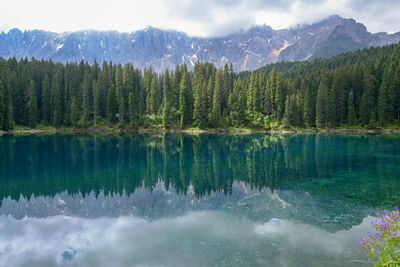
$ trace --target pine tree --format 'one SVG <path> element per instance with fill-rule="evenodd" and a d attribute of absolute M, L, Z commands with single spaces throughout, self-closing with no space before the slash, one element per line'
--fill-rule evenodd
<path fill-rule="evenodd" d="M 8 78 L 7 81 L 7 91 L 6 89 L 7 94 L 6 98 L 8 103 L 7 104 L 7 118 L 5 122 L 5 123 L 12 128 L 9 129 L 12 129 L 15 122 L 17 123 L 21 122 L 21 118 L 19 112 L 17 111 L 21 109 L 22 103 L 19 96 L 18 97 L 19 87 L 20 87 L 17 75 L 18 74 L 14 71 L 10 72 L 12 73 L 7 73 Z"/>
<path fill-rule="evenodd" d="M 4 88 L 2 80 L 0 78 L 0 132 L 2 129 L 3 131 L 5 127 L 4 126 L 5 114 L 6 110 L 5 101 L 4 92 L 5 88 Z"/>
<path fill-rule="evenodd" d="M 212 110 L 213 103 L 214 89 L 214 80 L 213 75 L 210 75 L 207 85 L 207 92 L 206 90 L 207 96 L 207 113 L 210 114 Z"/>
<path fill-rule="evenodd" d="M 149 97 L 150 105 L 150 113 L 153 114 L 158 114 L 159 112 L 160 107 L 161 99 L 159 84 L 158 80 L 157 75 L 153 75 L 152 82 L 151 80 L 150 98 Z"/>
<path fill-rule="evenodd" d="M 38 117 L 38 101 L 36 93 L 37 90 L 35 82 L 32 80 L 31 80 L 29 85 L 28 92 L 28 111 L 29 121 L 29 125 L 31 128 L 35 128 L 37 123 Z"/>
<path fill-rule="evenodd" d="M 146 112 L 147 114 L 151 114 L 151 101 L 152 103 L 151 96 L 151 86 L 154 74 L 153 73 L 152 68 L 149 69 L 144 71 L 144 82 L 143 80 L 144 86 L 144 94 L 146 97 Z"/>
<path fill-rule="evenodd" d="M 48 124 L 50 123 L 51 113 L 50 109 L 51 99 L 51 81 L 48 75 L 46 74 L 45 73 L 44 78 L 42 84 L 41 101 L 42 103 L 41 108 L 41 112 L 44 124 Z"/>
<path fill-rule="evenodd" d="M 180 110 L 179 97 L 180 99 L 180 84 L 182 76 L 182 71 L 179 65 L 177 65 L 175 71 L 172 76 L 171 79 L 171 108 L 175 109 L 176 111 Z"/>
<path fill-rule="evenodd" d="M 317 95 L 316 112 L 316 124 L 318 128 L 326 128 L 328 124 L 327 112 L 327 108 L 328 88 L 324 81 L 323 80 L 320 84 Z"/>
<path fill-rule="evenodd" d="M 299 126 L 300 124 L 300 114 L 298 106 L 297 99 L 296 95 L 291 95 L 286 98 L 285 105 L 285 112 L 283 120 L 285 126 Z"/>
<path fill-rule="evenodd" d="M 291 111 L 294 112 L 295 120 L 295 126 L 300 127 L 304 127 L 304 99 L 301 93 L 297 92 L 295 96 L 295 111 Z"/>
<path fill-rule="evenodd" d="M 230 116 L 232 121 L 235 126 L 241 126 L 243 125 L 245 121 L 246 102 L 246 93 L 244 89 L 244 86 L 240 78 L 238 80 L 234 82 L 233 91 L 229 98 L 229 105 L 232 107 Z"/>
<path fill-rule="evenodd" d="M 378 112 L 378 119 L 379 125 L 383 126 L 387 123 L 391 122 L 395 119 L 396 101 L 397 96 L 396 89 L 396 68 L 394 64 L 391 64 L 389 68 L 384 73 L 378 95 L 378 104 L 377 108 Z"/>
<path fill-rule="evenodd" d="M 137 115 L 137 111 L 135 98 L 132 92 L 130 92 L 128 98 L 129 108 L 130 126 L 131 128 L 134 124 L 136 127 Z"/>
<path fill-rule="evenodd" d="M 164 95 L 163 100 L 163 124 L 164 128 L 169 128 L 173 122 L 173 118 L 171 112 L 172 91 L 170 79 L 168 70 L 166 70 L 163 79 L 163 86 L 164 92 L 163 90 Z"/>
<path fill-rule="evenodd" d="M 179 102 L 180 110 L 179 108 L 180 114 L 180 127 L 183 128 L 190 123 L 191 117 L 191 111 L 190 113 L 191 107 L 190 94 L 191 94 L 190 90 L 190 86 L 188 74 L 184 71 L 183 73 L 180 84 L 180 89 Z"/>
<path fill-rule="evenodd" d="M 124 87 L 123 94 L 124 100 L 120 104 L 122 103 L 124 107 L 128 114 L 130 121 L 130 127 L 134 126 L 136 127 L 138 117 L 139 109 L 139 103 L 138 98 L 139 94 L 138 81 L 136 81 L 136 76 L 135 71 L 132 64 L 129 63 L 124 66 L 123 71 L 123 89 Z M 132 93 L 133 98 L 130 99 L 129 96 Z M 129 103 L 130 100 L 134 102 Z M 120 111 L 121 113 L 121 106 Z"/>
<path fill-rule="evenodd" d="M 339 75 L 334 75 L 333 79 L 332 88 L 328 88 L 328 93 L 326 114 L 329 127 L 333 127 L 332 128 L 337 126 L 337 122 L 338 120 L 337 115 L 338 95 L 338 91 L 340 86 Z"/>
<path fill-rule="evenodd" d="M 255 99 L 254 99 L 256 95 L 255 74 L 255 72 L 251 72 L 247 92 L 247 108 L 249 112 L 255 112 Z"/>
<path fill-rule="evenodd" d="M 75 96 L 73 96 L 71 102 L 71 107 L 70 109 L 71 113 L 70 117 L 71 119 L 71 123 L 74 128 L 78 125 L 79 118 L 80 116 L 79 112 L 79 108 L 77 100 Z"/>
<path fill-rule="evenodd" d="M 357 119 L 355 111 L 354 100 L 354 94 L 351 90 L 348 99 L 348 121 L 350 126 L 353 126 L 357 124 Z"/>
<path fill-rule="evenodd" d="M 222 78 L 222 74 L 223 74 L 221 70 L 218 70 L 216 76 L 214 91 L 213 99 L 213 103 L 209 121 L 213 127 L 217 127 L 220 125 L 221 119 L 221 100 L 222 94 L 221 96 Z"/>
<path fill-rule="evenodd" d="M 82 118 L 83 126 L 86 127 L 87 127 L 90 119 L 90 113 L 92 109 L 90 103 L 90 96 L 91 92 L 90 87 L 90 83 L 91 83 L 89 78 L 88 75 L 85 75 L 84 81 L 83 81 L 81 90 L 82 92 Z"/>
<path fill-rule="evenodd" d="M 292 125 L 291 120 L 290 110 L 292 103 L 291 95 L 286 98 L 285 105 L 285 111 L 283 119 L 283 125 L 286 127 L 288 127 Z"/>
<path fill-rule="evenodd" d="M 52 119 L 51 119 L 54 126 L 57 127 L 61 124 L 62 120 L 62 100 L 61 96 L 62 78 L 62 74 L 60 69 L 57 69 L 54 76 L 52 81 L 51 94 L 51 114 Z"/>
<path fill-rule="evenodd" d="M 109 123 L 111 124 L 116 122 L 117 120 L 116 113 L 117 115 L 118 109 L 118 103 L 114 85 L 109 88 L 107 96 L 107 118 Z"/>
<path fill-rule="evenodd" d="M 312 115 L 312 98 L 311 91 L 310 87 L 307 87 L 304 93 L 303 112 L 303 118 L 304 124 L 306 128 L 310 128 L 314 125 L 315 119 Z"/>
<path fill-rule="evenodd" d="M 125 119 L 125 112 L 127 108 L 127 105 L 128 97 L 126 93 L 126 90 L 123 77 L 123 72 L 121 64 L 118 64 L 116 70 L 115 81 L 116 87 L 116 91 L 118 103 L 118 108 L 119 120 L 121 124 L 124 123 Z"/>
<path fill-rule="evenodd" d="M 372 115 L 376 116 L 375 110 L 376 106 L 375 101 L 376 97 L 375 86 L 375 78 L 373 75 L 367 74 L 365 75 L 364 86 L 364 91 L 361 100 L 360 105 L 359 120 L 362 126 L 363 125 L 367 125 L 370 123 L 371 117 L 373 121 L 377 119 L 372 117 Z M 374 114 L 371 113 L 373 112 Z"/>
<path fill-rule="evenodd" d="M 286 98 L 286 94 L 285 89 L 283 78 L 281 73 L 276 73 L 275 82 L 275 105 L 276 116 L 278 120 L 281 120 L 283 117 L 285 110 L 284 111 L 284 106 Z"/>
<path fill-rule="evenodd" d="M 197 84 L 196 94 L 194 102 L 194 111 L 193 116 L 195 125 L 201 128 L 203 128 L 207 126 L 208 125 L 207 114 L 206 92 L 206 83 L 203 79 L 203 81 L 200 80 Z"/>
<path fill-rule="evenodd" d="M 273 108 L 271 96 L 272 84 L 273 82 L 269 76 L 265 84 L 263 96 L 263 106 L 262 110 L 263 114 L 270 115 L 273 113 Z"/>
<path fill-rule="evenodd" d="M 9 82 L 7 87 L 3 85 L 4 90 L 3 91 L 4 106 L 3 125 L 3 130 L 6 131 L 12 130 L 14 126 L 14 121 L 13 116 L 14 118 L 13 107 L 12 95 L 11 93 L 12 87 L 10 87 L 10 83 Z"/>
<path fill-rule="evenodd" d="M 101 94 L 99 81 L 93 80 L 92 89 L 93 87 L 93 111 L 94 127 L 97 128 L 97 122 L 100 117 L 101 112 L 100 108 L 101 102 Z"/>

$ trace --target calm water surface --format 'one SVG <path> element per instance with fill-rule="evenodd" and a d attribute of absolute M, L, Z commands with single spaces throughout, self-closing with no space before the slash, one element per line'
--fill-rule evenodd
<path fill-rule="evenodd" d="M 367 260 L 355 237 L 370 230 L 370 222 L 377 211 L 394 208 L 400 204 L 400 137 L 375 135 L 216 135 L 204 134 L 195 136 L 182 134 L 155 135 L 139 134 L 104 136 L 84 134 L 51 135 L 0 136 L 0 266 L 325 266 L 368 266 L 358 262 Z"/>

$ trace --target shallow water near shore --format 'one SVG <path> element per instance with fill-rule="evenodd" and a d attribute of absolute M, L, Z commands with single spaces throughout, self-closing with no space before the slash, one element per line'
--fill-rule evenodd
<path fill-rule="evenodd" d="M 400 135 L 307 134 L 291 135 L 252 134 L 242 135 L 185 134 L 181 133 L 157 134 L 136 133 L 113 135 L 80 134 L 29 135 L 5 135 L 0 138 L 0 266 L 257 266 L 366 266 L 367 255 L 359 245 L 356 236 L 371 230 L 370 223 L 375 213 L 398 206 L 400 202 Z"/>

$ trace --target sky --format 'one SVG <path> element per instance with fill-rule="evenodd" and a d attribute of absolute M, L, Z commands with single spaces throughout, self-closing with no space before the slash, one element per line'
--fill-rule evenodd
<path fill-rule="evenodd" d="M 400 1 L 396 0 L 229 0 L 141 0 L 73 0 L 65 1 L 43 0 L 15 0 L 11 1 L 3 0 L 0 3 L 0 31 L 7 31 L 13 28 L 24 30 L 40 29 L 57 32 L 84 30 L 92 29 L 97 30 L 114 30 L 122 32 L 130 32 L 146 28 L 147 26 L 182 31 L 192 36 L 209 37 L 221 36 L 247 29 L 255 25 L 267 24 L 276 29 L 288 28 L 300 24 L 316 22 L 329 16 L 336 14 L 346 18 L 353 18 L 367 26 L 368 30 L 372 32 L 386 31 L 391 33 L 400 31 Z"/>

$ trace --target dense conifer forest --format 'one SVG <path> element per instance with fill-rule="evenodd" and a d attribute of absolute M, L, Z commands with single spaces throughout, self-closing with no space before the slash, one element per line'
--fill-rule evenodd
<path fill-rule="evenodd" d="M 235 74 L 231 64 L 219 69 L 209 63 L 196 63 L 193 71 L 189 71 L 185 65 L 176 66 L 175 70 L 159 74 L 150 69 L 140 70 L 129 64 L 123 65 L 106 62 L 90 65 L 86 62 L 61 64 L 55 62 L 11 58 L 7 60 L 0 59 L 0 129 L 8 131 L 18 127 L 37 128 L 51 126 L 57 128 L 63 127 L 84 128 L 109 127 L 130 128 L 157 126 L 168 128 L 184 128 L 193 127 L 206 128 L 229 127 L 242 127 L 268 129 L 281 127 L 312 128 L 363 127 L 370 128 L 399 126 L 400 120 L 400 44 L 377 48 L 372 48 L 340 55 L 330 59 L 317 59 L 312 61 L 279 63 L 270 65 L 255 71 Z"/>

